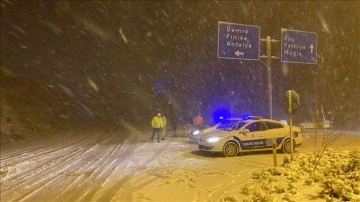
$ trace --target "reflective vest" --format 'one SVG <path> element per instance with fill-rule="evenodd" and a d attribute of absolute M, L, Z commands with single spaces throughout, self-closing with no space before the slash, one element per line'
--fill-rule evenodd
<path fill-rule="evenodd" d="M 162 117 L 156 116 L 154 116 L 151 122 L 152 127 L 155 128 L 159 128 L 163 127 L 164 123 Z"/>

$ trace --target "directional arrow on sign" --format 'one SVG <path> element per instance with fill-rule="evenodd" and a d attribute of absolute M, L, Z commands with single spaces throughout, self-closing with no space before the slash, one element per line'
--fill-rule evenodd
<path fill-rule="evenodd" d="M 314 47 L 312 43 L 310 46 L 311 53 L 313 53 Z"/>
<path fill-rule="evenodd" d="M 240 52 L 238 49 L 234 54 L 238 56 L 239 58 L 240 54 L 242 56 L 244 56 L 244 52 Z"/>

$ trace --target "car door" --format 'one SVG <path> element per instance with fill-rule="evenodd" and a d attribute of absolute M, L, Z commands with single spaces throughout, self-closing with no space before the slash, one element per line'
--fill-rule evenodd
<path fill-rule="evenodd" d="M 272 144 L 274 140 L 278 146 L 286 136 L 290 134 L 287 134 L 288 130 L 287 132 L 285 125 L 281 123 L 277 122 L 269 121 L 265 121 L 266 129 L 264 132 L 264 136 L 266 139 L 268 145 L 266 146 L 270 147 Z"/>
<path fill-rule="evenodd" d="M 240 145 L 243 150 L 249 150 L 258 149 L 264 147 L 266 144 L 264 136 L 264 131 L 266 128 L 266 127 L 262 121 L 255 121 L 257 122 L 253 122 L 245 126 L 244 129 L 246 129 L 250 132 L 242 133 L 241 136 L 241 140 Z"/>

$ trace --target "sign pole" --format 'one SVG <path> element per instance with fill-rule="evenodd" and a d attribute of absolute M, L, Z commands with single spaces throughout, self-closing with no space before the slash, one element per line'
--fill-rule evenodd
<path fill-rule="evenodd" d="M 274 118 L 272 116 L 273 112 L 272 107 L 272 81 L 271 77 L 272 73 L 271 66 L 272 65 L 271 60 L 271 41 L 270 36 L 267 36 L 267 40 L 266 38 L 267 44 L 267 72 L 268 88 L 269 94 L 268 92 L 269 100 L 269 107 L 270 119 Z"/>
<path fill-rule="evenodd" d="M 274 56 L 271 55 L 271 43 L 274 42 L 280 42 L 277 40 L 271 39 L 270 35 L 269 37 L 268 35 L 266 39 L 260 39 L 260 41 L 265 42 L 266 42 L 267 45 L 266 56 L 259 56 L 262 58 L 266 58 L 267 60 L 267 78 L 268 94 L 269 104 L 268 102 L 269 114 L 270 119 L 274 118 L 273 117 L 272 98 L 272 68 L 271 70 L 272 63 L 271 59 L 278 59 L 278 57 Z"/>
<path fill-rule="evenodd" d="M 289 112 L 290 110 L 289 116 L 290 132 L 290 139 L 291 155 L 291 161 L 293 161 L 293 140 L 292 125 L 292 112 L 293 114 L 292 105 L 292 97 L 290 92 L 289 94 Z"/>

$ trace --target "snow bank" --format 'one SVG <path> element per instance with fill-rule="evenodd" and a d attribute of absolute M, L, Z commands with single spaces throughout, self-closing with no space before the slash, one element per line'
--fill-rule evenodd
<path fill-rule="evenodd" d="M 240 190 L 240 194 L 248 197 L 243 201 L 300 201 L 305 199 L 304 196 L 311 196 L 313 200 L 320 199 L 328 201 L 360 201 L 360 149 L 349 151 L 343 151 L 339 152 L 333 149 L 327 149 L 322 155 L 306 154 L 299 154 L 295 156 L 293 161 L 288 161 L 288 157 L 284 157 L 284 164 L 279 167 L 270 167 L 253 173 L 254 182 L 242 186 Z M 237 196 L 225 196 L 222 201 L 237 201 Z"/>

